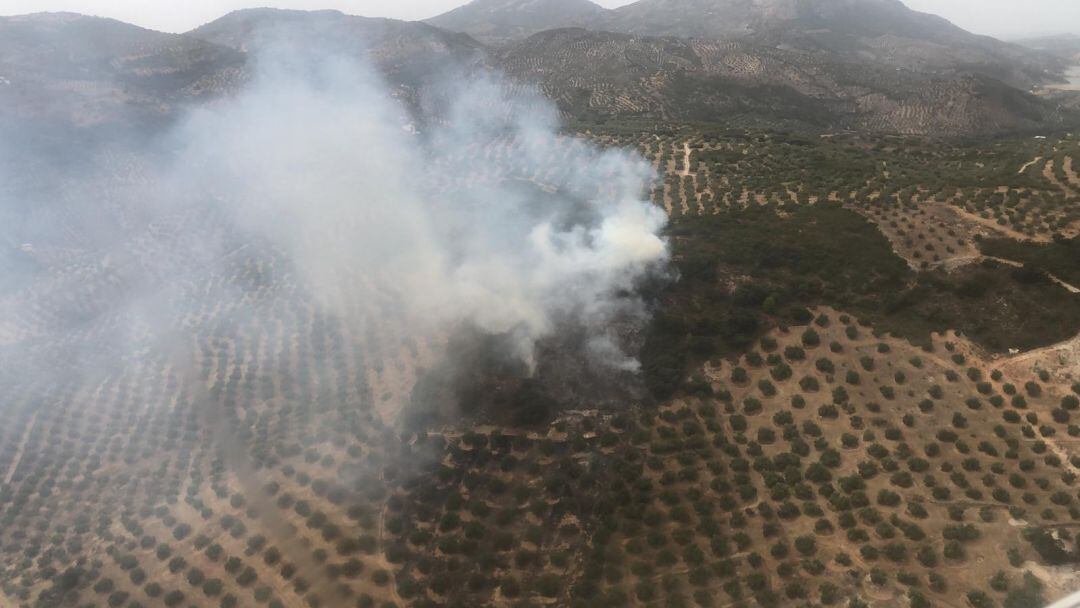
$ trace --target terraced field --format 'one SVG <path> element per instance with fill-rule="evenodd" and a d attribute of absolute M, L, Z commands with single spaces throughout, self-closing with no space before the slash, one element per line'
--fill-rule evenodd
<path fill-rule="evenodd" d="M 595 138 L 605 144 L 635 147 L 663 176 L 652 197 L 674 217 L 716 213 L 753 202 L 759 204 L 795 205 L 823 201 L 839 202 L 863 214 L 879 225 L 900 256 L 917 268 L 952 267 L 978 261 L 977 239 L 1001 237 L 1037 243 L 1049 243 L 1055 235 L 1069 239 L 1080 234 L 1080 182 L 1072 168 L 1072 156 L 1080 156 L 1076 138 L 1015 140 L 990 146 L 911 146 L 910 140 L 863 138 L 841 135 L 812 138 L 746 134 L 734 139 L 723 135 L 683 134 L 634 136 L 596 133 Z"/>
<path fill-rule="evenodd" d="M 1066 245 L 1080 223 L 1073 159 L 1080 155 L 1075 139 L 1018 140 L 968 146 L 843 135 L 811 139 L 754 132 L 711 133 L 673 127 L 662 134 L 595 130 L 577 135 L 606 145 L 636 148 L 657 171 L 652 197 L 669 212 L 678 282 L 649 288 L 654 317 L 640 357 L 651 397 L 620 404 L 562 410 L 532 424 L 494 424 L 465 413 L 418 429 L 405 422 L 414 386 L 442 356 L 447 340 L 414 341 L 390 298 L 340 302 L 330 312 L 302 288 L 282 255 L 257 241 L 212 252 L 214 272 L 131 311 L 108 311 L 111 296 L 138 288 L 131 277 L 194 276 L 207 260 L 176 255 L 191 249 L 170 235 L 214 233 L 221 225 L 210 208 L 194 207 L 139 231 L 115 253 L 36 244 L 25 251 L 42 272 L 3 300 L 0 365 L 0 590 L 16 606 L 361 606 L 1034 606 L 1078 587 L 1080 424 L 1080 300 L 1045 273 L 1073 285 Z M 517 157 L 517 143 L 506 141 L 476 152 L 501 168 Z M 561 180 L 538 170 L 518 178 L 541 188 Z M 471 184 L 500 179 L 502 170 L 459 177 Z M 119 356 L 123 365 L 75 375 Z"/>

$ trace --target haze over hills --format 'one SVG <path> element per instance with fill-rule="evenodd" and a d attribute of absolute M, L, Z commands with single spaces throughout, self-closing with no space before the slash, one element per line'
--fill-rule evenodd
<path fill-rule="evenodd" d="M 498 55 L 500 65 L 515 78 L 536 82 L 571 116 L 585 118 L 639 118 L 729 122 L 743 125 L 803 127 L 817 129 L 852 129 L 911 134 L 971 134 L 1032 129 L 1059 122 L 1062 118 L 1049 104 L 984 75 L 936 76 L 832 57 L 757 46 L 746 43 L 644 36 L 567 29 L 539 33 L 517 44 L 503 47 Z"/>
<path fill-rule="evenodd" d="M 242 51 L 265 50 L 268 44 L 287 46 L 294 44 L 301 47 L 312 44 L 347 55 L 367 57 L 393 79 L 414 82 L 433 75 L 449 63 L 468 64 L 480 59 L 482 45 L 466 35 L 454 33 L 419 22 L 352 16 L 336 11 L 298 11 L 271 9 L 252 9 L 234 12 L 189 32 L 186 36 L 207 41 Z"/>
<path fill-rule="evenodd" d="M 39 122 L 51 128 L 79 127 L 100 132 L 125 127 L 135 131 L 163 126 L 193 104 L 238 91 L 256 69 L 250 49 L 270 50 L 268 43 L 281 52 L 288 53 L 291 45 L 311 45 L 347 57 L 364 57 L 400 87 L 399 94 L 414 97 L 418 85 L 452 65 L 459 69 L 484 62 L 483 46 L 466 35 L 449 32 L 421 23 L 347 16 L 335 11 L 308 12 L 267 9 L 235 12 L 185 35 L 158 33 L 114 20 L 71 14 L 38 14 L 0 19 L 0 119 L 17 126 L 26 121 Z"/>
<path fill-rule="evenodd" d="M 0 608 L 954 608 L 1040 608 L 1080 587 L 1080 95 L 1056 84 L 1069 60 L 1067 39 L 1028 49 L 976 36 L 887 0 L 647 0 L 610 12 L 579 0 L 481 0 L 430 23 L 356 17 L 333 11 L 238 10 L 180 36 L 69 13 L 0 18 Z"/>
<path fill-rule="evenodd" d="M 502 42 L 523 38 L 539 31 L 574 26 L 591 26 L 604 21 L 607 10 L 588 0 L 477 0 L 425 21 L 431 24 L 452 31 L 465 32 L 479 40 L 487 42 Z"/>
<path fill-rule="evenodd" d="M 839 0 L 792 2 L 734 2 L 698 7 L 693 0 L 644 0 L 610 12 L 583 2 L 483 0 L 424 23 L 356 17 L 333 11 L 306 12 L 265 9 L 237 11 L 181 36 L 156 33 L 118 22 L 71 15 L 40 15 L 0 20 L 6 34 L 0 44 L 2 74 L 11 84 L 0 87 L 0 94 L 11 100 L 2 110 L 16 118 L 60 119 L 63 125 L 168 119 L 172 111 L 196 99 L 233 90 L 251 74 L 253 53 L 272 39 L 276 45 L 313 46 L 349 56 L 366 56 L 412 105 L 423 103 L 422 89 L 448 70 L 500 70 L 522 85 L 538 85 L 558 103 L 566 118 L 577 120 L 637 119 L 718 120 L 747 125 L 832 129 L 863 129 L 910 134 L 969 135 L 1053 127 L 1070 121 L 1069 103 L 1048 103 L 1026 93 L 1030 88 L 1059 79 L 1064 59 L 970 34 L 936 17 L 916 13 L 891 0 L 865 0 L 850 6 Z M 431 23 L 504 41 L 494 47 Z M 590 29 L 549 29 L 567 16 Z M 54 55 L 26 52 L 30 43 L 49 43 Z M 110 43 L 94 45 L 104 35 Z"/>
<path fill-rule="evenodd" d="M 225 89 L 243 67 L 243 56 L 235 51 L 188 36 L 160 33 L 112 20 L 72 14 L 57 13 L 0 18 L 0 113 L 4 120 L 26 120 L 90 126 L 105 123 L 155 121 L 175 107 Z"/>
<path fill-rule="evenodd" d="M 465 32 L 484 41 L 501 41 L 559 26 L 584 26 L 590 29 L 657 36 L 687 37 L 720 40 L 745 40 L 759 45 L 844 56 L 849 59 L 876 62 L 906 69 L 981 71 L 1023 88 L 1042 81 L 1061 67 L 1042 56 L 992 38 L 971 34 L 937 16 L 911 11 L 900 0 L 661 0 L 642 0 L 611 10 L 581 9 L 569 12 L 561 22 L 549 18 L 533 19 L 543 1 L 530 3 L 531 11 L 521 10 L 517 3 L 486 0 L 471 3 L 428 21 L 438 26 Z"/>
<path fill-rule="evenodd" d="M 964 134 L 1033 128 L 1058 124 L 1071 103 L 1045 103 L 1025 93 L 1048 83 L 1060 82 L 1067 63 L 1063 57 L 971 34 L 939 17 L 910 10 L 897 0 L 706 0 L 642 0 L 610 11 L 582 3 L 569 12 L 541 11 L 542 1 L 525 4 L 484 0 L 471 3 L 428 21 L 496 45 L 507 70 L 522 80 L 539 82 L 570 116 L 631 116 L 713 120 L 724 114 L 760 124 L 805 124 L 820 128 L 864 128 L 906 133 Z M 548 33 L 557 25 L 582 27 L 589 31 Z"/>
<path fill-rule="evenodd" d="M 1055 55 L 1074 63 L 1080 63 L 1080 34 L 1064 34 L 1063 35 L 1025 39 L 1017 41 L 1017 44 L 1043 52 Z"/>
<path fill-rule="evenodd" d="M 910 10 L 900 0 L 727 0 L 719 4 L 703 0 L 641 0 L 615 10 L 606 26 L 614 30 L 655 34 L 719 38 L 748 38 L 759 44 L 842 55 L 854 60 L 866 60 L 918 71 L 958 70 L 983 72 L 1019 86 L 1041 81 L 1056 66 L 1024 50 L 990 38 L 973 35 L 939 17 Z"/>
<path fill-rule="evenodd" d="M 189 34 L 243 50 L 253 37 L 266 37 L 288 26 L 293 37 L 309 36 L 367 53 L 398 83 L 416 60 L 426 74 L 439 72 L 437 57 L 472 60 L 507 72 L 520 82 L 539 84 L 569 118 L 591 120 L 613 118 L 723 120 L 764 126 L 795 125 L 818 129 L 866 129 L 915 134 L 970 134 L 1039 128 L 1068 120 L 1059 108 L 1021 92 L 1056 76 L 1059 60 L 987 38 L 971 35 L 939 18 L 909 11 L 896 1 L 859 3 L 854 13 L 833 0 L 810 3 L 732 3 L 705 10 L 689 1 L 653 6 L 646 0 L 609 12 L 583 1 L 568 7 L 553 0 L 508 3 L 490 0 L 469 4 L 428 22 L 502 43 L 489 49 L 465 37 L 439 34 L 443 30 L 388 20 L 367 20 L 333 13 L 237 12 Z M 685 15 L 685 23 L 707 28 L 713 14 L 726 24 L 738 22 L 741 35 L 713 29 L 711 37 L 690 39 L 678 15 Z M 550 29 L 563 19 L 588 25 L 588 30 L 566 31 Z M 363 50 L 349 44 L 358 35 L 367 41 Z M 523 39 L 524 34 L 538 30 L 549 30 Z M 639 29 L 668 37 L 646 36 Z M 665 16 L 653 19 L 653 8 Z"/>

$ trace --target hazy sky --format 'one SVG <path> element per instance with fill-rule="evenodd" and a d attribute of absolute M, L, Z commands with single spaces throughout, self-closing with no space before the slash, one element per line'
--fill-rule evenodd
<path fill-rule="evenodd" d="M 184 31 L 214 19 L 234 9 L 258 6 L 307 9 L 332 8 L 359 15 L 414 19 L 426 18 L 462 4 L 464 0 L 0 0 L 0 14 L 17 14 L 42 11 L 69 11 L 107 16 L 155 29 L 170 31 Z M 972 31 L 1007 38 L 1037 34 L 1071 32 L 1080 33 L 1080 0 L 906 0 L 908 5 L 918 10 L 939 14 Z M 629 0 L 599 0 L 600 5 L 611 7 L 626 4 Z"/>

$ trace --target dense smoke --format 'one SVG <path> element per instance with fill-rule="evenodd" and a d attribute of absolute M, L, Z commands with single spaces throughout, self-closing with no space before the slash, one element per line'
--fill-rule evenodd
<path fill-rule="evenodd" d="M 61 417 L 94 429 L 108 425 L 108 463 L 123 471 L 102 511 L 109 520 L 118 509 L 178 502 L 182 478 L 161 475 L 167 469 L 236 485 L 255 506 L 264 495 L 258 472 L 329 426 L 364 445 L 362 455 L 336 478 L 360 497 L 383 465 L 368 438 L 426 414 L 401 409 L 419 401 L 433 412 L 461 415 L 455 396 L 526 414 L 508 417 L 524 424 L 543 423 L 557 397 L 537 388 L 544 373 L 565 391 L 591 385 L 575 371 L 593 366 L 607 370 L 614 386 L 635 371 L 634 336 L 648 316 L 637 290 L 640 282 L 663 268 L 669 253 L 660 233 L 666 216 L 644 198 L 654 176 L 650 167 L 631 153 L 597 148 L 559 133 L 557 111 L 536 92 L 492 77 L 459 71 L 419 89 L 389 85 L 357 59 L 291 50 L 258 53 L 246 88 L 196 108 L 163 129 L 105 125 L 82 147 L 78 127 L 60 137 L 43 137 L 43 123 L 0 123 L 0 385 L 28 434 Z M 289 522 L 271 507 L 261 516 L 262 528 L 304 579 L 318 589 L 333 587 Z M 573 358 L 541 357 L 548 350 L 572 345 Z M 113 431 L 130 428 L 122 461 Z M 188 503 L 197 508 L 198 483 L 190 483 Z M 30 460 L 11 469 L 20 476 L 36 465 Z M 66 510 L 55 521 L 69 521 L 76 513 Z M 156 434 L 139 448 L 144 430 Z"/>
<path fill-rule="evenodd" d="M 209 362 L 219 338 L 234 341 L 237 324 L 304 333 L 308 328 L 283 326 L 287 310 L 313 305 L 354 341 L 383 338 L 381 345 L 358 344 L 372 366 L 418 344 L 429 345 L 418 366 L 437 365 L 452 337 L 463 330 L 498 337 L 498 352 L 535 371 L 540 340 L 569 344 L 592 365 L 620 375 L 637 370 L 633 339 L 648 315 L 636 289 L 642 279 L 662 269 L 669 253 L 660 233 L 666 216 L 644 198 L 654 176 L 651 167 L 632 153 L 599 148 L 559 133 L 558 112 L 537 91 L 476 71 L 452 71 L 418 90 L 389 84 L 357 57 L 280 48 L 252 53 L 250 80 L 243 90 L 197 107 L 164 131 L 59 150 L 50 144 L 29 155 L 8 148 L 1 215 L 4 223 L 0 343 L 12 379 L 36 379 L 42 387 L 82 380 L 86 391 L 103 378 L 162 355 L 182 375 L 193 365 L 221 375 L 229 364 Z M 31 126 L 6 129 L 5 142 L 33 142 L 40 134 Z M 581 365 L 561 362 L 560 371 Z"/>
<path fill-rule="evenodd" d="M 668 251 L 658 233 L 664 222 L 664 213 L 643 199 L 651 174 L 650 166 L 620 150 L 603 151 L 558 134 L 557 113 L 533 91 L 513 92 L 507 84 L 474 75 L 432 86 L 426 94 L 430 113 L 421 127 L 378 76 L 353 60 L 322 57 L 300 60 L 282 53 L 266 53 L 252 86 L 240 96 L 196 112 L 174 135 L 176 173 L 166 190 L 209 198 L 224 206 L 239 228 L 283 248 L 299 276 L 323 306 L 345 319 L 376 313 L 390 305 L 413 332 L 432 333 L 467 322 L 486 332 L 511 335 L 517 356 L 530 363 L 535 342 L 569 319 L 589 328 L 593 353 L 619 368 L 634 366 L 607 331 L 615 316 L 640 314 L 640 303 L 630 296 L 638 279 L 664 262 Z"/>

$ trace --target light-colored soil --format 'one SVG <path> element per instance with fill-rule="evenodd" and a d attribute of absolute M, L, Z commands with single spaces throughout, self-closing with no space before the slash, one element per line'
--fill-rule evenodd
<path fill-rule="evenodd" d="M 848 207 L 872 221 L 889 241 L 895 253 L 913 269 L 941 267 L 953 269 L 978 260 L 979 252 L 974 243 L 975 235 L 987 232 L 983 226 L 969 221 L 952 206 L 936 203 L 921 203 L 918 208 L 918 213 L 891 208 L 867 208 L 856 204 Z"/>
<path fill-rule="evenodd" d="M 1028 561 L 1023 564 L 1023 568 L 1029 571 L 1045 584 L 1049 591 L 1046 595 L 1050 597 L 1061 597 L 1080 590 L 1080 570 L 1069 566 L 1046 566 L 1033 561 Z"/>
<path fill-rule="evenodd" d="M 1074 167 L 1074 158 L 1068 155 L 1064 160 L 1064 172 L 1065 170 L 1067 180 L 1074 189 L 1080 190 L 1080 179 Z"/>
<path fill-rule="evenodd" d="M 992 365 L 1011 375 L 1018 375 L 1029 374 L 1036 370 L 1045 370 L 1066 380 L 1073 380 L 1080 379 L 1080 334 L 1073 338 L 1060 343 L 1018 354 L 993 360 Z"/>
<path fill-rule="evenodd" d="M 960 208 L 955 208 L 956 212 L 967 220 L 979 224 L 986 229 L 998 235 L 1021 241 L 1025 241 L 1048 242 L 1050 239 L 1048 235 L 1031 236 L 1002 225 L 991 219 L 983 217 Z"/>
<path fill-rule="evenodd" d="M 1031 167 L 1040 161 L 1043 158 L 1040 156 L 1026 163 L 1018 170 L 1018 174 L 1023 174 Z"/>
<path fill-rule="evenodd" d="M 807 400 L 804 408 L 792 411 L 797 426 L 804 415 L 819 424 L 830 446 L 839 444 L 839 435 L 848 425 L 824 422 L 814 414 L 820 405 L 830 403 L 830 386 L 845 386 L 861 418 L 862 404 L 875 400 L 882 410 L 869 414 L 870 420 L 879 419 L 880 426 L 897 425 L 901 414 L 915 415 L 916 425 L 910 430 L 900 427 L 915 453 L 922 456 L 922 446 L 930 437 L 922 436 L 950 428 L 973 447 L 992 436 L 954 427 L 951 416 L 962 413 L 971 422 L 969 429 L 984 429 L 1000 421 L 1000 413 L 986 406 L 973 410 L 965 406 L 965 399 L 978 394 L 965 372 L 967 368 L 979 369 L 986 379 L 995 368 L 1005 373 L 995 388 L 1006 382 L 1019 386 L 1034 376 L 1032 361 L 1068 346 L 1064 345 L 1011 357 L 988 358 L 970 343 L 952 333 L 934 337 L 932 352 L 890 336 L 873 337 L 868 328 L 859 327 L 860 337 L 851 341 L 843 334 L 839 311 L 820 307 L 814 315 L 825 313 L 832 321 L 828 327 L 814 327 L 821 339 L 821 346 L 806 349 L 806 360 L 789 363 L 793 371 L 791 379 L 772 382 L 777 394 L 762 398 L 758 382 L 770 378 L 768 367 L 756 367 L 741 359 L 737 362 L 722 361 L 704 369 L 716 388 L 729 390 L 737 409 L 747 396 L 761 399 L 765 411 L 747 417 L 750 427 L 745 436 L 753 438 L 755 426 L 767 427 L 773 413 L 783 411 L 791 396 L 799 393 Z M 964 506 L 969 513 L 965 520 L 978 526 L 982 538 L 965 546 L 966 558 L 961 562 L 944 561 L 937 569 L 946 574 L 950 587 L 981 588 L 998 569 L 1008 569 L 1002 548 L 1025 548 L 1019 528 L 980 523 L 974 512 L 988 507 L 1000 522 L 1009 516 L 1005 505 L 985 495 L 985 500 L 971 500 L 955 489 L 951 498 L 924 501 L 930 516 L 917 522 L 929 531 L 926 540 L 919 543 L 934 546 L 940 554 L 945 544 L 940 533 L 930 531 L 950 519 L 945 510 L 951 506 Z M 1043 384 L 1045 393 L 1040 399 L 1031 399 L 1030 409 L 1049 420 L 1049 410 L 1070 386 L 1068 378 L 1055 376 Z M 1065 467 L 1080 445 L 1060 432 L 1054 436 L 1041 438 L 1050 452 L 1058 456 Z M 883 589 L 864 584 L 863 591 L 883 602 L 906 595 L 903 585 L 891 583 Z M 776 331 L 770 335 L 779 344 L 773 352 L 782 353 L 786 347 L 800 344 L 801 327 L 788 332 Z M 934 386 L 940 386 L 943 394 L 929 413 L 912 406 Z M 934 606 L 965 606 L 962 596 L 951 591 L 944 595 L 926 593 Z M 853 553 L 842 533 L 816 538 L 819 547 L 831 547 Z M 895 486 L 890 489 L 915 502 L 930 497 L 917 487 L 907 490 Z M 815 375 L 821 383 L 820 391 L 801 391 L 798 378 Z M 730 382 L 731 369 L 737 364 L 747 370 L 750 380 L 742 385 Z M 860 458 L 851 459 L 844 449 L 843 463 L 835 473 L 839 477 L 853 471 Z M 823 374 L 815 369 L 815 359 L 830 358 L 836 366 L 835 374 Z M 844 385 L 843 378 L 847 370 L 857 370 L 862 380 L 856 385 Z M 799 526 L 785 524 L 781 539 L 801 534 Z M 893 386 L 897 398 L 883 400 L 878 386 Z M 890 571 L 889 562 L 861 563 L 855 551 L 854 560 L 865 568 L 880 567 Z M 858 362 L 863 355 L 875 360 L 874 371 L 863 370 Z M 1041 499 L 1027 509 L 1034 519 L 1046 504 Z M 1061 596 L 1064 587 L 1049 584 L 1048 598 Z M 970 453 L 987 462 L 1000 462 L 972 449 Z M 834 339 L 843 349 L 832 353 L 827 346 Z M 1065 363 L 1080 371 L 1080 357 Z M 893 381 L 893 375 L 903 371 L 905 382 Z M 777 567 L 766 558 L 765 571 L 772 571 Z M 879 352 L 880 343 L 889 345 L 888 353 Z M 948 371 L 958 375 L 956 380 L 946 381 Z M 959 363 L 952 358 L 962 356 L 966 359 Z M 866 448 L 862 441 L 856 455 Z M 1033 446 L 1035 438 L 1023 442 Z M 866 491 L 872 497 L 876 489 Z M 1080 344 L 1080 336 L 1072 344 Z"/>
<path fill-rule="evenodd" d="M 22 460 L 28 440 L 35 427 L 39 413 L 36 410 L 32 415 L 31 420 L 23 434 L 19 442 L 16 453 L 11 465 L 5 475 L 4 480 L 4 485 L 9 485 Z"/>
<path fill-rule="evenodd" d="M 1067 193 L 1071 193 L 1073 190 L 1070 185 L 1063 182 L 1058 178 L 1055 169 L 1055 162 L 1052 158 L 1045 163 L 1043 173 L 1043 177 L 1059 189 Z"/>
<path fill-rule="evenodd" d="M 386 558 L 385 549 L 388 544 L 388 537 L 385 524 L 386 514 L 386 506 L 379 512 L 377 528 L 377 540 L 379 549 L 373 560 L 376 565 L 387 572 L 391 574 L 391 580 L 387 587 L 390 596 L 394 602 L 401 606 L 405 605 L 397 590 L 397 586 L 394 580 L 394 573 L 396 569 Z"/>
<path fill-rule="evenodd" d="M 689 177 L 691 174 L 690 159 L 691 161 L 691 150 L 689 142 L 684 142 L 682 151 L 684 160 L 683 164 L 683 168 L 679 173 L 680 176 L 685 177 Z"/>

